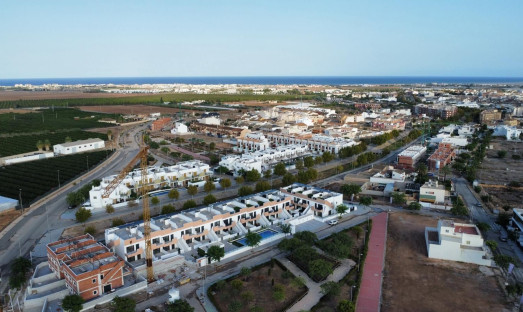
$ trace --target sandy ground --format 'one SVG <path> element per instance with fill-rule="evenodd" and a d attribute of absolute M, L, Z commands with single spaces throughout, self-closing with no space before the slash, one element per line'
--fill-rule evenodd
<path fill-rule="evenodd" d="M 420 215 L 399 212 L 391 214 L 389 220 L 385 269 L 385 276 L 383 286 L 382 312 L 397 311 L 509 311 L 504 295 L 494 277 L 490 277 L 481 272 L 477 265 L 447 261 L 428 259 L 424 235 L 425 226 L 437 226 L 437 219 Z"/>
<path fill-rule="evenodd" d="M 34 112 L 33 110 L 25 109 L 17 109 L 12 108 L 8 109 L 0 109 L 0 114 L 12 113 L 21 114 L 30 113 Z"/>
<path fill-rule="evenodd" d="M 1 212 L 0 215 L 0 231 L 2 231 L 8 225 L 16 219 L 21 215 L 20 211 L 16 210 L 8 210 L 10 211 Z"/>
<path fill-rule="evenodd" d="M 523 144 L 518 142 L 513 142 L 497 139 L 491 141 L 492 149 L 487 150 L 487 154 L 481 166 L 481 170 L 478 171 L 478 178 L 483 184 L 505 185 L 512 181 L 523 183 L 523 178 L 522 174 L 523 170 Z M 520 190 L 512 190 L 508 188 L 490 188 L 484 187 L 484 190 L 488 192 L 493 198 L 492 202 L 500 207 L 507 205 L 512 207 L 520 205 L 523 200 L 523 192 Z M 497 153 L 502 150 L 508 151 L 506 157 L 501 159 L 497 157 Z M 511 157 L 518 154 L 522 159 L 516 161 Z"/>

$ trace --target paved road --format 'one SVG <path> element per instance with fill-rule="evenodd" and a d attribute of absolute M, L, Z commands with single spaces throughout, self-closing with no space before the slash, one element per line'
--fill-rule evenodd
<path fill-rule="evenodd" d="M 66 185 L 57 191 L 58 195 L 50 197 L 37 207 L 32 208 L 16 221 L 16 225 L 4 233 L 0 239 L 0 267 L 2 274 L 2 281 L 0 285 L 0 291 L 4 290 L 8 280 L 9 270 L 7 264 L 18 256 L 27 254 L 35 244 L 44 234 L 53 229 L 63 229 L 76 223 L 71 220 L 64 220 L 60 219 L 61 214 L 67 210 L 66 196 L 69 192 L 77 190 L 94 179 L 117 173 L 138 153 L 138 147 L 135 141 L 131 145 L 115 152 L 115 156 L 84 175 L 76 179 L 77 184 L 64 191 L 67 187 Z M 57 230 L 50 233 L 56 237 L 50 237 L 50 239 L 56 240 L 62 232 Z M 143 129 L 143 125 L 126 131 L 133 133 Z"/>

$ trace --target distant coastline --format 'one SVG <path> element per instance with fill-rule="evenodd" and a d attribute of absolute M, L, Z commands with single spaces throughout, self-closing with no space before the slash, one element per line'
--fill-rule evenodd
<path fill-rule="evenodd" d="M 122 85 L 145 84 L 183 84 L 202 85 L 206 84 L 210 85 L 225 84 L 258 85 L 292 85 L 296 84 L 315 85 L 392 85 L 419 84 L 506 84 L 523 83 L 523 77 L 474 77 L 402 76 L 252 76 L 250 77 L 117 77 L 83 78 L 38 78 L 16 79 L 0 79 L 0 86 L 14 86 L 17 84 L 25 84 L 38 85 L 49 84 L 72 85 L 82 84 L 83 85 L 92 85 L 113 84 Z"/>

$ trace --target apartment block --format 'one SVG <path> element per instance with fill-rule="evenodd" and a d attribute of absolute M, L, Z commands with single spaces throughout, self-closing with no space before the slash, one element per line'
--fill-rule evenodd
<path fill-rule="evenodd" d="M 300 158 L 311 154 L 307 146 L 292 144 L 294 145 L 281 146 L 253 152 L 245 152 L 241 155 L 229 155 L 225 156 L 220 160 L 219 165 L 228 168 L 235 176 L 239 175 L 241 171 L 248 171 L 255 169 L 261 173 L 268 170 L 277 163 L 291 160 L 296 158 Z"/>
<path fill-rule="evenodd" d="M 342 148 L 353 146 L 359 144 L 353 140 L 339 137 L 333 137 L 324 135 L 308 133 L 300 134 L 269 133 L 267 136 L 272 145 L 276 146 L 294 144 L 307 146 L 312 151 L 318 153 L 329 152 L 337 154 Z"/>
<path fill-rule="evenodd" d="M 270 146 L 269 140 L 260 132 L 252 132 L 244 131 L 237 139 L 237 144 L 234 148 L 235 151 L 241 152 L 245 152 L 262 151 L 268 149 Z"/>
<path fill-rule="evenodd" d="M 412 145 L 398 154 L 397 159 L 397 164 L 399 168 L 408 169 L 413 169 L 420 158 L 424 156 L 426 152 L 426 147 L 421 145 Z"/>
<path fill-rule="evenodd" d="M 192 161 L 181 162 L 175 165 L 166 167 L 149 167 L 147 170 L 147 184 L 145 187 L 149 190 L 154 190 L 169 187 L 180 187 L 187 186 L 189 182 L 208 180 L 212 173 L 208 164 L 206 164 L 198 160 L 190 160 Z M 130 172 L 115 189 L 111 192 L 107 198 L 102 198 L 102 196 L 109 185 L 117 175 L 108 176 L 103 178 L 99 186 L 94 186 L 89 193 L 90 203 L 93 208 L 97 208 L 104 207 L 109 204 L 113 204 L 125 201 L 129 199 L 133 190 L 136 194 L 140 194 L 142 188 L 141 181 L 141 170 L 137 169 Z"/>
<path fill-rule="evenodd" d="M 425 115 L 429 117 L 436 118 L 446 119 L 454 116 L 457 112 L 457 107 L 448 105 L 439 104 L 429 105 L 423 104 L 419 104 L 414 107 L 414 113 L 417 115 Z"/>
<path fill-rule="evenodd" d="M 428 159 L 428 165 L 429 171 L 436 171 L 445 166 L 449 165 L 456 156 L 456 154 L 452 143 L 440 143 L 437 148 L 434 152 Z"/>
<path fill-rule="evenodd" d="M 483 124 L 491 124 L 502 119 L 502 112 L 497 110 L 485 110 L 480 113 L 480 123 Z"/>
<path fill-rule="evenodd" d="M 123 286 L 124 284 L 124 276 L 132 274 L 130 268 L 126 267 L 125 262 L 119 257 L 112 252 L 105 246 L 95 241 L 91 235 L 87 234 L 69 239 L 62 240 L 48 244 L 47 249 L 49 267 L 56 277 L 65 280 L 65 284 L 70 293 L 78 294 L 85 300 L 89 300 L 103 295 Z"/>

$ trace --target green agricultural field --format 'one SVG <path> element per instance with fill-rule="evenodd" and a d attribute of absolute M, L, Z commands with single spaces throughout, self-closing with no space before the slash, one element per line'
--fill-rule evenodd
<path fill-rule="evenodd" d="M 72 141 L 82 140 L 92 138 L 99 138 L 107 141 L 107 135 L 105 134 L 76 130 L 71 131 L 67 131 L 34 135 L 20 135 L 5 137 L 0 137 L 0 157 L 2 157 L 35 151 L 37 150 L 37 142 L 40 141 L 45 142 L 45 140 L 49 140 L 51 146 L 49 150 L 52 151 L 52 145 L 63 143 L 65 142 L 67 137 L 71 138 Z"/>
<path fill-rule="evenodd" d="M 21 133 L 27 133 L 47 131 L 53 131 L 65 129 L 83 129 L 105 127 L 111 126 L 111 124 L 97 122 L 102 118 L 114 118 L 114 114 L 105 114 L 85 112 L 74 109 L 57 108 L 38 110 L 33 113 L 18 114 L 12 113 L 0 114 L 0 134 Z"/>
<path fill-rule="evenodd" d="M 19 191 L 21 188 L 22 200 L 25 207 L 36 199 L 58 187 L 58 169 L 59 171 L 61 186 L 87 170 L 87 165 L 92 168 L 106 158 L 111 152 L 101 151 L 98 152 L 84 153 L 75 155 L 58 157 L 42 160 L 0 167 L 0 195 L 15 199 L 19 199 Z"/>
<path fill-rule="evenodd" d="M 56 107 L 94 105 L 110 105 L 157 104 L 163 102 L 177 102 L 203 100 L 212 103 L 228 102 L 249 101 L 253 101 L 257 100 L 262 101 L 278 101 L 297 100 L 301 99 L 306 100 L 314 99 L 320 97 L 317 95 L 294 95 L 290 94 L 274 95 L 261 95 L 245 94 L 241 95 L 215 94 L 161 94 L 141 96 L 114 98 L 104 98 L 102 93 L 99 98 L 67 99 L 28 100 L 8 101 L 0 102 L 0 108 L 46 107 L 54 106 Z"/>

